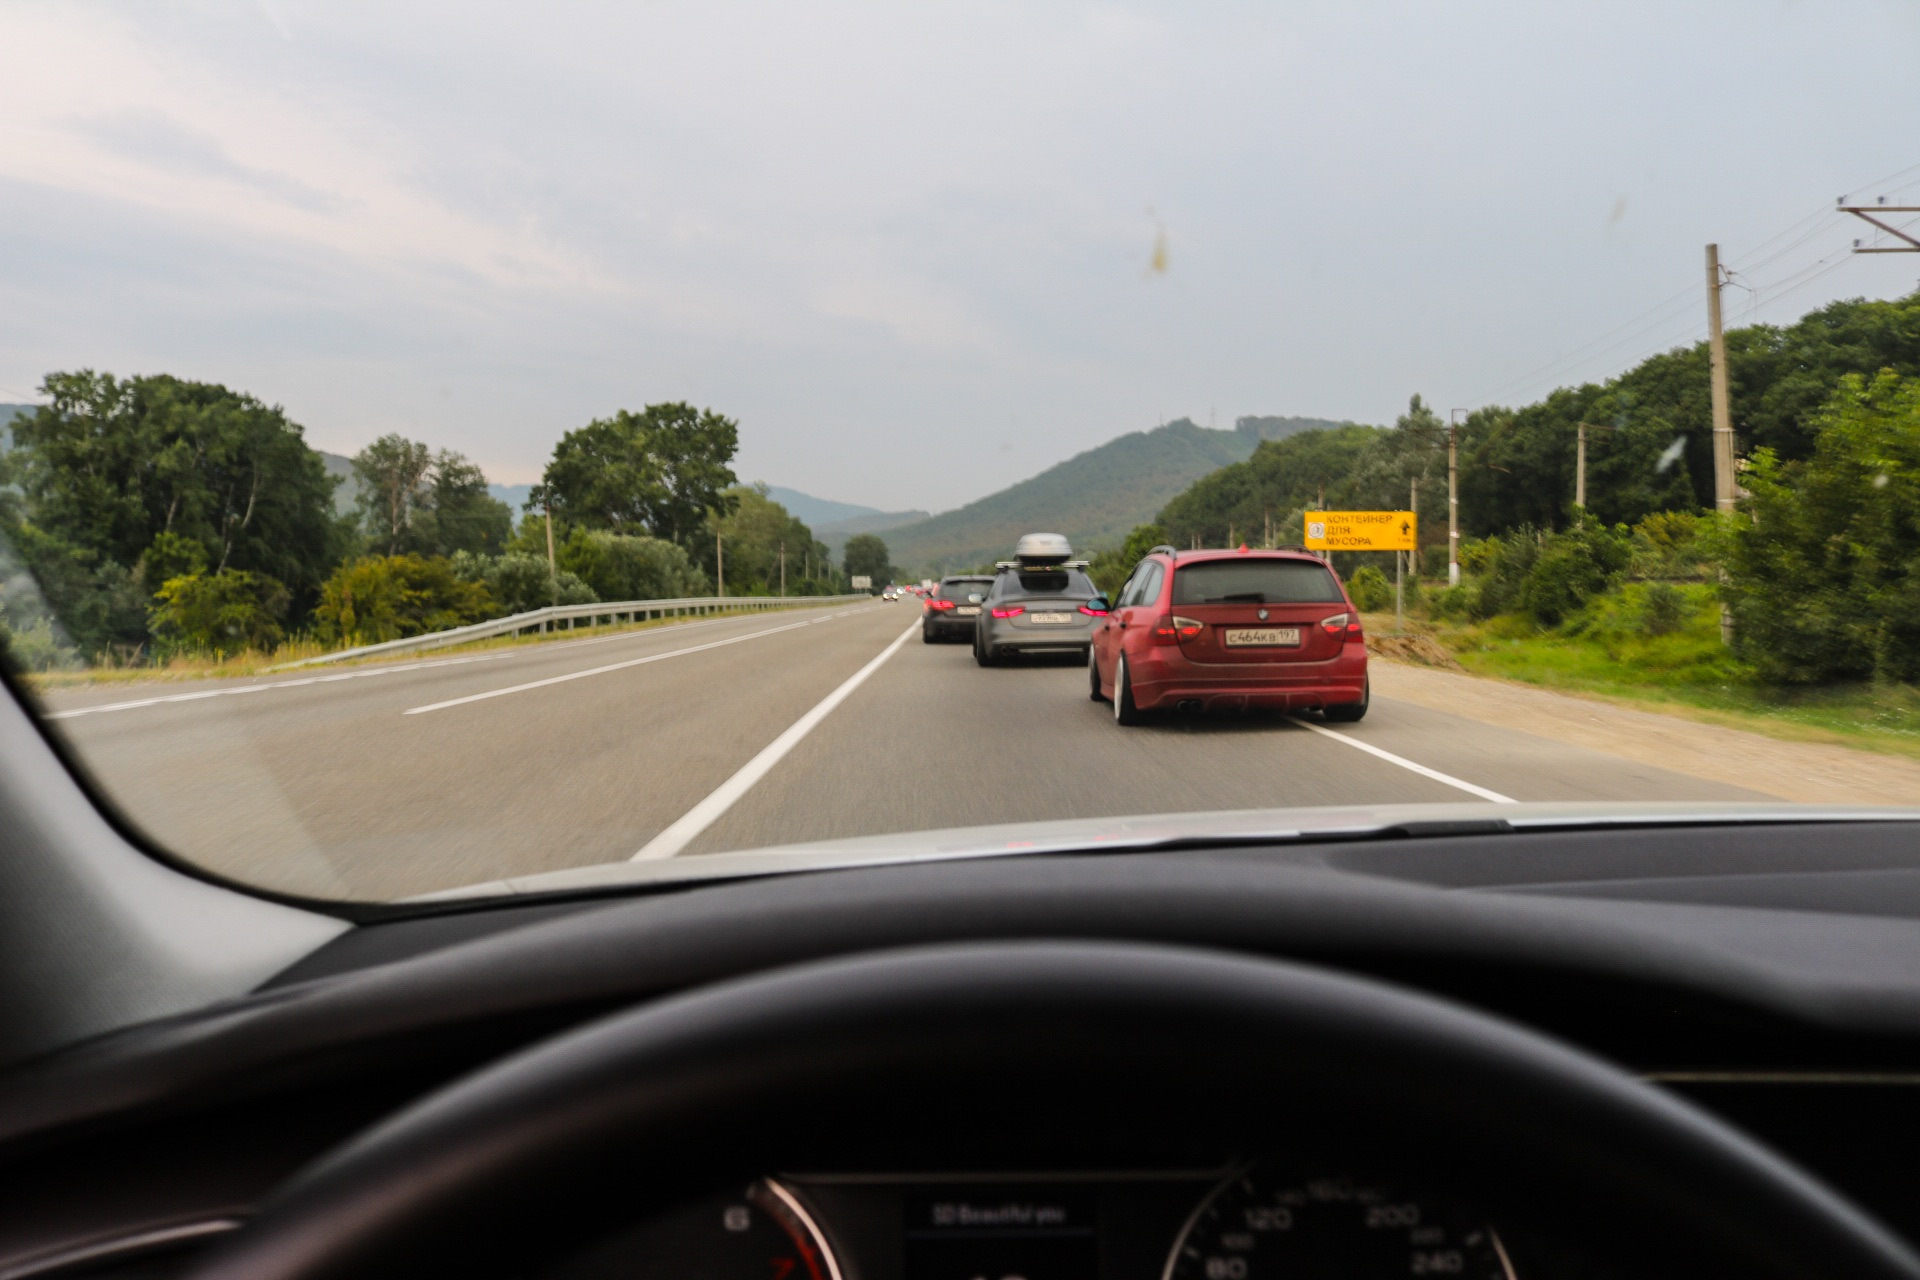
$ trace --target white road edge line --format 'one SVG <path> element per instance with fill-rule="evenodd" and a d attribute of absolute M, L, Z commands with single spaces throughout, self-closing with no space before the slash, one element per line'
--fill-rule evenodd
<path fill-rule="evenodd" d="M 546 687 L 730 645 L 811 625 L 814 620 L 808 620 L 750 633 L 561 675 L 407 709 L 402 715 L 416 715 L 469 704 Z"/>
<path fill-rule="evenodd" d="M 922 625 L 918 617 L 889 646 L 807 712 L 706 797 L 652 839 L 629 860 L 637 862 L 674 857 L 741 798 L 853 692 L 897 652 Z"/>
<path fill-rule="evenodd" d="M 1298 717 L 1288 716 L 1293 722 L 1315 733 L 1335 739 L 1357 749 L 1431 779 L 1467 792 L 1494 803 L 1513 804 L 1518 802 L 1512 798 L 1454 777 L 1389 752 L 1365 742 Z"/>

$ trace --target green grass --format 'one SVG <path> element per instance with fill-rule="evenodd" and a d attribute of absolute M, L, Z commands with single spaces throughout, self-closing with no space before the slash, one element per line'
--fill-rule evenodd
<path fill-rule="evenodd" d="M 1520 617 L 1504 616 L 1474 625 L 1424 618 L 1417 625 L 1445 645 L 1468 673 L 1594 696 L 1789 739 L 1821 741 L 1920 758 L 1920 690 L 1905 685 L 1869 684 L 1790 689 L 1765 685 L 1721 643 L 1718 608 L 1708 587 L 1686 587 L 1687 613 L 1680 630 L 1661 636 L 1646 636 L 1637 625 L 1644 587 L 1634 583 L 1597 601 L 1564 627 L 1545 632 Z"/>

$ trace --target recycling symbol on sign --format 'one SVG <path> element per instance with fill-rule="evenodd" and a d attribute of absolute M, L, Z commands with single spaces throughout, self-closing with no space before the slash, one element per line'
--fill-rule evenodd
<path fill-rule="evenodd" d="M 1324 522 L 1310 522 L 1308 525 L 1308 536 L 1313 539 L 1324 539 L 1326 535 L 1326 527 Z"/>

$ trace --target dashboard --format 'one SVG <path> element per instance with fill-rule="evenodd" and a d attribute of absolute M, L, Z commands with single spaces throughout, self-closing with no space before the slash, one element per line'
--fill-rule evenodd
<path fill-rule="evenodd" d="M 1037 856 L 775 876 L 623 897 L 494 904 L 359 927 L 243 999 L 121 1032 L 0 1073 L 0 1280 L 157 1280 L 181 1275 L 307 1166 L 435 1091 L 533 1045 L 650 1001 L 810 961 L 949 940 L 1081 937 L 1167 943 L 1302 962 L 1423 992 L 1575 1045 L 1693 1102 L 1796 1163 L 1912 1241 L 1920 1228 L 1920 823 L 1429 835 L 1095 857 Z M 1621 1248 L 1633 1225 L 1520 1169 L 1469 1172 L 1472 1135 L 1445 1149 L 1410 1131 L 1359 1144 L 1344 1130 L 1284 1141 L 1237 1132 L 1233 1120 L 1185 1132 L 1173 1101 L 1146 1093 L 1119 1101 L 1094 1128 L 1037 1142 L 1017 1125 L 964 1145 L 903 1133 L 895 1160 L 813 1150 L 737 1182 L 660 1170 L 605 1231 L 542 1241 L 539 1262 L 516 1277 L 738 1280 L 1234 1280 L 1425 1275 L 1582 1280 L 1605 1275 L 1686 1274 L 1657 1241 Z M 514 1228 L 539 1237 L 546 1225 L 532 1209 Z"/>
<path fill-rule="evenodd" d="M 1270 1160 L 1209 1169 L 1037 1174 L 793 1175 L 767 1179 L 680 1208 L 590 1247 L 550 1273 L 551 1280 L 1072 1280 L 1279 1280 L 1320 1276 L 1364 1280 L 1425 1276 L 1518 1280 L 1513 1247 L 1481 1208 L 1406 1188 Z"/>

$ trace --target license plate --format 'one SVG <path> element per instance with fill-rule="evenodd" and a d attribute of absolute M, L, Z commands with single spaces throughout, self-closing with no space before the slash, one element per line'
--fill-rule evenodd
<path fill-rule="evenodd" d="M 1248 628 L 1226 629 L 1225 634 L 1225 646 L 1230 647 L 1298 647 L 1301 643 L 1301 628 Z"/>
<path fill-rule="evenodd" d="M 1030 621 L 1036 625 L 1059 625 L 1072 624 L 1075 614 L 1063 612 L 1037 612 L 1029 615 Z"/>
<path fill-rule="evenodd" d="M 955 616 L 976 616 L 980 611 L 978 606 L 962 606 L 955 608 L 954 612 Z"/>

